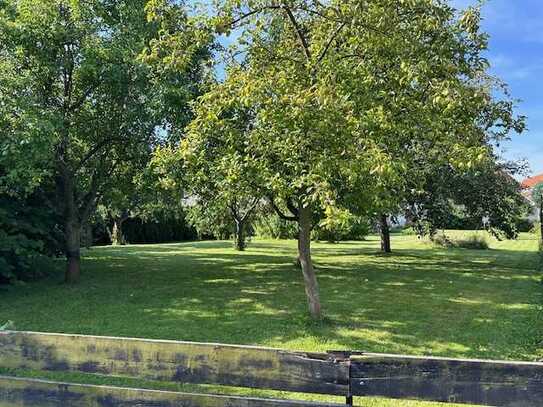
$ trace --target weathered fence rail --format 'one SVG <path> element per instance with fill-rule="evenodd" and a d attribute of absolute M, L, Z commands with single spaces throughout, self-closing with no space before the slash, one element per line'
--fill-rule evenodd
<path fill-rule="evenodd" d="M 261 389 L 343 396 L 352 404 L 352 396 L 380 396 L 392 398 L 464 403 L 494 406 L 543 406 L 543 363 L 505 362 L 414 357 L 354 352 L 337 352 L 315 353 L 285 351 L 271 348 L 204 343 L 44 333 L 0 331 L 0 367 L 44 371 L 77 372 L 175 382 L 222 385 Z M 299 401 L 234 397 L 62 383 L 41 380 L 0 376 L 0 406 L 95 406 L 210 407 L 336 406 L 341 405 Z"/>

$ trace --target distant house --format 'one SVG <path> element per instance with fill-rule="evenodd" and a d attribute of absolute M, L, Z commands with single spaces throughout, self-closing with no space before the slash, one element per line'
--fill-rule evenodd
<path fill-rule="evenodd" d="M 534 187 L 538 184 L 543 182 L 543 173 L 535 176 L 527 178 L 522 181 L 521 185 L 522 191 L 522 195 L 533 205 L 533 210 L 528 219 L 535 221 L 539 220 L 539 212 L 534 203 L 532 196 L 532 192 Z"/>

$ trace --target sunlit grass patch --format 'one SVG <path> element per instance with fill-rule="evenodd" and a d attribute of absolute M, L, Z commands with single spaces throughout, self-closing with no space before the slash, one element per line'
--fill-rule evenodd
<path fill-rule="evenodd" d="M 230 242 L 196 242 L 176 244 L 94 248 L 84 253 L 82 282 L 72 287 L 61 284 L 61 273 L 55 278 L 0 292 L 0 321 L 13 320 L 18 330 L 27 330 L 262 345 L 298 350 L 319 351 L 347 349 L 363 351 L 474 358 L 535 360 L 543 357 L 541 342 L 543 329 L 540 310 L 541 289 L 537 243 L 531 235 L 522 235 L 518 241 L 500 241 L 487 237 L 491 250 L 450 249 L 434 247 L 413 235 L 393 234 L 391 256 L 380 256 L 378 236 L 371 236 L 365 242 L 317 243 L 312 246 L 326 319 L 323 323 L 314 323 L 308 318 L 301 273 L 294 265 L 296 241 L 254 240 L 244 253 L 235 252 Z M 364 406 L 421 406 L 426 404 L 364 399 Z M 451 231 L 451 235 L 466 233 Z"/>

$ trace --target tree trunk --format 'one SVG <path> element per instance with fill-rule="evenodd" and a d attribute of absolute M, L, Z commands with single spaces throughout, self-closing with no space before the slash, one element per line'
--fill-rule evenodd
<path fill-rule="evenodd" d="M 93 241 L 92 227 L 87 220 L 81 228 L 81 246 L 87 248 L 85 249 L 89 249 L 92 247 Z"/>
<path fill-rule="evenodd" d="M 62 172 L 59 178 L 60 193 L 59 197 L 62 201 L 64 222 L 64 227 L 65 251 L 67 263 L 65 273 L 65 283 L 78 283 L 80 276 L 80 259 L 81 229 L 82 223 L 80 218 L 75 196 L 74 178 L 63 166 Z"/>
<path fill-rule="evenodd" d="M 66 220 L 65 228 L 66 252 L 67 264 L 65 274 L 65 283 L 77 283 L 80 278 L 80 249 L 81 227 L 78 221 L 72 217 L 72 218 Z"/>
<path fill-rule="evenodd" d="M 298 242 L 299 259 L 303 274 L 306 294 L 308 301 L 309 310 L 311 315 L 314 319 L 320 319 L 322 315 L 319 294 L 319 288 L 311 257 L 311 241 L 310 237 L 311 229 L 311 211 L 309 207 L 304 208 L 301 204 L 298 211 L 298 224 L 299 231 Z"/>
<path fill-rule="evenodd" d="M 126 241 L 122 230 L 122 226 L 125 220 L 121 217 L 115 217 L 113 221 L 113 225 L 111 234 L 112 244 L 113 245 L 125 245 Z"/>
<path fill-rule="evenodd" d="M 239 251 L 241 251 L 245 250 L 246 246 L 245 233 L 245 221 L 243 220 L 235 220 L 235 224 L 236 228 L 235 233 L 235 249 Z"/>
<path fill-rule="evenodd" d="M 379 218 L 379 226 L 381 241 L 381 248 L 382 252 L 387 253 L 391 253 L 391 249 L 390 230 L 388 222 L 387 215 L 381 214 Z"/>

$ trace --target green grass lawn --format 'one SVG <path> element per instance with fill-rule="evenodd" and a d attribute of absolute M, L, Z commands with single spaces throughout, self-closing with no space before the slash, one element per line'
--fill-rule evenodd
<path fill-rule="evenodd" d="M 294 241 L 256 240 L 242 253 L 235 253 L 230 242 L 209 242 L 94 248 L 84 253 L 82 282 L 71 288 L 60 283 L 61 276 L 0 292 L 0 321 L 13 320 L 18 330 L 27 330 L 262 345 L 308 351 L 347 349 L 379 352 L 478 358 L 536 360 L 543 357 L 541 342 L 543 331 L 540 309 L 542 289 L 538 267 L 537 240 L 526 234 L 516 241 L 499 242 L 491 239 L 491 250 L 444 249 L 435 247 L 412 236 L 393 235 L 393 255 L 379 255 L 377 237 L 370 237 L 366 242 L 346 242 L 338 244 L 314 243 L 313 250 L 321 291 L 321 298 L 327 321 L 313 324 L 306 316 L 306 303 L 300 271 L 293 265 L 297 245 Z M 364 406 L 413 406 L 419 403 L 366 400 Z"/>

